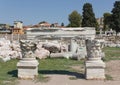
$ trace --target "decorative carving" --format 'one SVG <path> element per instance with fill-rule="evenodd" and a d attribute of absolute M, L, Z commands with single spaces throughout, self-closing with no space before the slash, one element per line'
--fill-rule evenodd
<path fill-rule="evenodd" d="M 36 43 L 32 41 L 28 40 L 21 40 L 20 43 L 21 48 L 23 56 L 23 58 L 33 58 L 34 56 L 33 52 L 36 50 Z"/>
<path fill-rule="evenodd" d="M 105 63 L 101 60 L 102 56 L 101 45 L 99 40 L 87 40 L 86 43 L 87 47 L 87 51 L 88 59 L 85 63 L 85 71 L 86 79 L 105 79 Z"/>
<path fill-rule="evenodd" d="M 101 49 L 101 46 L 99 40 L 87 40 L 86 42 L 87 48 L 87 52 L 88 58 L 101 58 L 103 53 Z"/>

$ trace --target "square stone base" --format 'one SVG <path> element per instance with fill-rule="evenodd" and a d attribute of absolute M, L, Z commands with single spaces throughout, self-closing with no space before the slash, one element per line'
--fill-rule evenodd
<path fill-rule="evenodd" d="M 101 80 L 105 79 L 105 64 L 102 60 L 100 61 L 95 61 L 97 62 L 93 61 L 86 61 L 85 70 L 86 79 L 103 79 Z"/>
<path fill-rule="evenodd" d="M 30 59 L 26 60 L 28 59 L 22 59 L 24 60 L 20 60 L 17 64 L 18 72 L 18 78 L 23 79 L 34 79 L 38 74 L 38 64 L 39 64 L 37 60 L 33 59 L 35 60 L 28 60 Z"/>

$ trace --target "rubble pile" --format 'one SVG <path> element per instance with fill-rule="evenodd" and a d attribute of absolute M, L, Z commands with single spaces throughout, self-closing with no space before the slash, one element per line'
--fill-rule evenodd
<path fill-rule="evenodd" d="M 8 40 L 4 38 L 1 38 L 0 41 L 0 58 L 4 61 L 6 62 L 7 61 L 11 59 L 17 58 L 21 58 L 22 56 L 21 57 L 21 52 L 19 43 L 15 42 L 12 42 L 12 43 Z"/>

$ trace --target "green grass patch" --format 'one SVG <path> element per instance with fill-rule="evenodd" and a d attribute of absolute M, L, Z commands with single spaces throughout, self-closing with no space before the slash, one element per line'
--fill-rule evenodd
<path fill-rule="evenodd" d="M 17 67 L 16 67 L 18 60 L 13 60 L 6 62 L 2 62 L 0 59 L 0 85 L 15 85 L 15 84 L 17 77 Z"/>
<path fill-rule="evenodd" d="M 116 60 L 120 60 L 120 48 L 114 47 L 105 47 L 104 49 L 103 47 L 103 52 L 105 52 L 105 58 L 102 59 L 105 61 Z"/>
<path fill-rule="evenodd" d="M 40 64 L 39 66 L 40 70 L 70 70 L 70 66 L 79 65 L 83 65 L 84 61 L 85 60 L 80 61 L 68 59 L 64 59 L 63 57 L 63 59 L 55 58 L 49 58 L 47 59 L 39 60 Z"/>
<path fill-rule="evenodd" d="M 72 66 L 84 66 L 84 60 L 80 60 L 80 61 L 68 59 L 63 58 L 59 59 L 61 58 L 47 58 L 49 59 L 38 60 L 39 62 L 39 68 L 38 66 L 39 70 L 39 74 L 37 78 L 37 81 L 44 82 L 50 81 L 49 80 L 50 78 L 45 75 L 48 74 L 52 74 L 67 75 L 71 75 L 72 77 L 68 78 L 72 80 L 79 78 L 84 78 L 83 71 L 82 72 L 80 68 L 79 70 L 77 69 L 73 69 Z M 14 59 L 15 60 L 6 61 L 8 62 L 2 62 L 0 59 L 0 85 L 15 85 L 17 80 L 17 65 L 16 67 L 18 60 Z M 105 52 L 105 56 L 104 60 L 106 61 L 115 60 L 120 60 L 120 48 L 108 47 L 106 47 L 102 50 Z M 106 75 L 107 79 L 111 79 L 111 78 L 108 74 L 107 77 Z"/>
<path fill-rule="evenodd" d="M 105 76 L 107 81 L 108 80 L 113 80 L 113 76 L 112 78 L 111 76 L 107 74 Z"/>
<path fill-rule="evenodd" d="M 37 79 L 34 79 L 35 84 L 36 83 L 41 82 L 45 83 L 43 82 L 48 82 L 50 79 L 50 77 L 42 75 L 43 74 L 39 74 L 36 78 Z"/>
<path fill-rule="evenodd" d="M 77 78 L 79 77 L 79 73 L 78 72 L 80 71 L 72 69 L 71 66 L 76 66 L 76 65 L 78 66 L 83 65 L 84 61 L 83 59 L 82 61 L 72 60 L 66 59 L 62 58 L 64 59 L 54 58 L 56 59 L 52 58 L 53 59 L 49 58 L 48 59 L 38 60 L 39 62 L 39 68 L 38 66 L 39 72 L 38 70 L 39 74 L 36 80 L 34 81 L 38 82 L 38 81 L 42 82 L 46 82 L 50 80 L 50 78 L 45 75 L 48 74 L 54 74 L 67 75 L 71 75 L 76 77 Z M 17 62 L 20 61 L 15 59 L 13 60 L 8 61 L 6 62 L 2 62 L 0 59 L 0 85 L 15 85 L 18 78 L 17 77 Z"/>
<path fill-rule="evenodd" d="M 77 80 L 79 78 L 73 77 L 69 77 L 70 80 Z"/>
<path fill-rule="evenodd" d="M 73 76 L 77 79 L 78 78 L 83 78 L 83 76 L 84 78 L 83 73 L 82 74 L 80 70 L 82 69 L 76 70 L 71 68 L 71 66 L 81 66 L 79 65 L 83 66 L 84 64 L 84 60 L 79 61 L 75 60 L 68 59 L 62 58 L 63 59 L 55 58 L 49 58 L 47 59 L 39 60 L 40 63 L 39 68 L 39 75 L 54 74 L 65 75 L 69 75 Z M 46 81 L 46 78 L 45 79 Z"/>

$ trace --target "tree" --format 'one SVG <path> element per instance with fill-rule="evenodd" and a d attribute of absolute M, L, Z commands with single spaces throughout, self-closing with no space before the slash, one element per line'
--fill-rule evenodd
<path fill-rule="evenodd" d="M 97 27 L 98 24 L 96 20 L 95 15 L 93 11 L 92 5 L 89 3 L 85 3 L 83 7 L 83 14 L 82 23 L 82 27 Z"/>
<path fill-rule="evenodd" d="M 42 21 L 40 22 L 39 23 L 39 24 L 46 23 L 46 21 Z"/>
<path fill-rule="evenodd" d="M 61 26 L 64 27 L 64 23 L 62 21 Z"/>
<path fill-rule="evenodd" d="M 77 11 L 73 11 L 69 16 L 69 18 L 68 18 L 70 23 L 69 23 L 68 27 L 80 27 L 81 25 L 81 16 Z"/>
<path fill-rule="evenodd" d="M 106 13 L 103 14 L 104 18 L 103 23 L 104 21 L 104 30 L 109 30 L 111 28 L 112 18 L 112 14 L 106 12 Z"/>
<path fill-rule="evenodd" d="M 112 25 L 112 27 L 116 32 L 116 36 L 118 33 L 119 31 L 120 33 L 120 1 L 115 1 L 114 6 L 114 8 L 112 10 L 112 22 L 113 20 L 111 27 Z"/>

